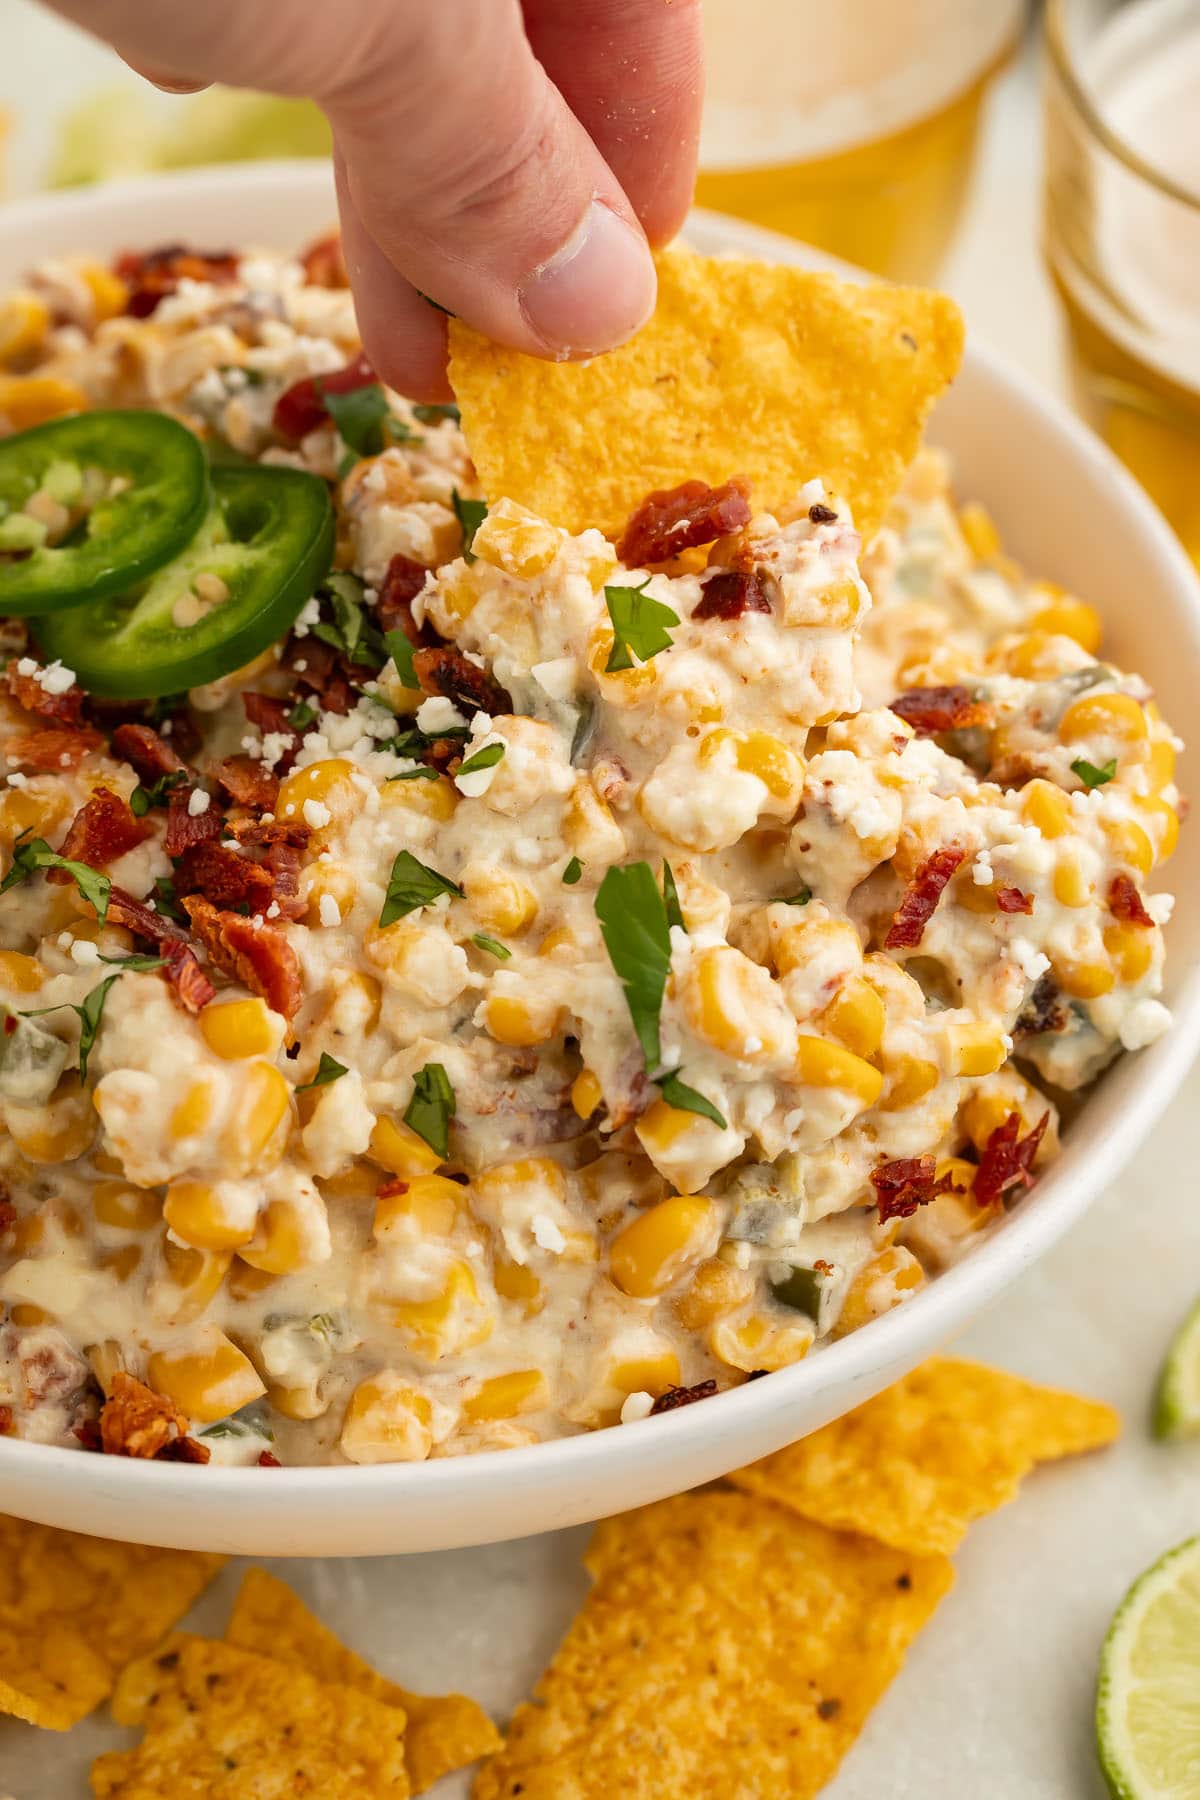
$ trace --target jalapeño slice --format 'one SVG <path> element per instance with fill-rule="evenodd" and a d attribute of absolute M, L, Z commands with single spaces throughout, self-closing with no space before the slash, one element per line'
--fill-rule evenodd
<path fill-rule="evenodd" d="M 284 633 L 329 570 L 334 546 L 334 516 L 325 482 L 289 468 L 258 467 L 212 470 L 212 504 L 200 529 L 185 550 L 144 584 L 92 604 L 46 615 L 36 626 L 42 653 L 71 667 L 84 687 L 101 697 L 142 698 L 180 691 L 215 680 L 245 665 Z M 214 576 L 228 593 L 213 601 L 214 584 L 200 578 Z"/>
<path fill-rule="evenodd" d="M 135 411 L 96 411 L 51 421 L 0 441 L 0 614 L 36 615 L 98 599 L 144 581 L 188 544 L 206 514 L 209 496 L 206 460 L 198 437 L 165 414 Z M 33 496 L 43 492 L 66 507 L 72 523 L 61 543 L 45 543 L 45 524 L 22 509 Z"/>

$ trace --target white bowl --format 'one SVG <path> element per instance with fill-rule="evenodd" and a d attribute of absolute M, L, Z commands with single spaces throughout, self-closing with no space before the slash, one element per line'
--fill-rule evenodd
<path fill-rule="evenodd" d="M 260 1555 L 338 1555 L 427 1550 L 487 1542 L 575 1524 L 681 1491 L 779 1448 L 869 1397 L 938 1347 L 1051 1247 L 1131 1157 L 1179 1085 L 1200 1040 L 1200 911 L 1185 904 L 1170 928 L 1169 991 L 1176 1027 L 1149 1051 L 1122 1060 L 1085 1105 L 1054 1168 L 975 1252 L 904 1306 L 797 1366 L 657 1419 L 521 1449 L 407 1465 L 259 1470 L 139 1463 L 0 1439 L 0 1510 L 58 1526 L 151 1544 Z M 1188 728 L 1200 679 L 1200 587 L 1184 553 L 1150 502 L 1110 454 L 1066 410 L 978 345 L 970 344 L 961 376 L 938 410 L 933 436 L 953 453 L 963 493 L 985 499 L 1014 551 L 1028 566 L 1086 595 L 1105 613 L 1113 655 L 1152 680 L 1168 717 Z M 333 218 L 332 184 L 323 165 L 278 164 L 187 172 L 15 204 L 0 211 L 0 286 L 14 281 L 35 258 L 80 248 L 100 252 L 181 239 L 209 249 L 253 244 L 293 248 L 326 228 Z M 824 262 L 790 240 L 715 215 L 696 214 L 687 235 L 705 250 L 733 249 L 778 261 Z M 1182 897 L 1200 892 L 1200 831 L 1185 832 L 1170 883 Z M 1200 788 L 1200 744 L 1184 760 L 1184 787 Z"/>

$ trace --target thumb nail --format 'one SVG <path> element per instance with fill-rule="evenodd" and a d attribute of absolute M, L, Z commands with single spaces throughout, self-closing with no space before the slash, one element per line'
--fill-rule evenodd
<path fill-rule="evenodd" d="M 622 343 L 644 324 L 655 308 L 656 277 L 652 258 L 644 237 L 603 202 L 594 198 L 579 225 L 559 251 L 524 282 L 517 293 L 521 311 L 529 327 L 556 356 L 598 353 Z"/>

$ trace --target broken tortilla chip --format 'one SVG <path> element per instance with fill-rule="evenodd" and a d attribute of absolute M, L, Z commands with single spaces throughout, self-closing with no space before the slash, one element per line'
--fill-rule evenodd
<path fill-rule="evenodd" d="M 925 1553 L 954 1551 L 973 1520 L 1014 1498 L 1020 1481 L 1036 1463 L 1103 1447 L 1118 1436 L 1120 1417 L 1106 1404 L 1041 1386 L 1001 1370 L 958 1359 L 934 1358 L 870 1401 L 786 1449 L 729 1476 L 732 1483 L 833 1528 L 858 1532 L 898 1548 Z"/>
<path fill-rule="evenodd" d="M 517 1709 L 504 1747 L 476 1780 L 474 1800 L 610 1800 L 610 1796 L 708 1794 L 814 1796 L 828 1781 L 902 1663 L 908 1647 L 953 1581 L 953 1566 L 943 1557 L 915 1557 L 798 1519 L 744 1494 L 710 1491 L 679 1497 L 600 1524 L 586 1558 L 596 1585 L 537 1687 L 534 1702 Z"/>
<path fill-rule="evenodd" d="M 916 451 L 930 406 L 958 369 L 963 345 L 962 319 L 953 301 L 935 292 L 876 283 L 860 285 L 785 265 L 706 257 L 676 248 L 658 257 L 658 302 L 654 316 L 629 343 L 585 363 L 551 363 L 493 344 L 456 319 L 450 319 L 450 374 L 471 453 L 488 501 L 511 498 L 574 533 L 595 525 L 614 541 L 629 515 L 648 493 L 697 478 L 715 487 L 736 474 L 749 478 L 756 508 L 775 511 L 794 503 L 800 487 L 816 476 L 849 502 L 864 541 L 875 532 Z"/>
<path fill-rule="evenodd" d="M 223 1564 L 223 1557 L 120 1544 L 0 1516 L 0 1710 L 38 1726 L 64 1731 L 85 1717 L 111 1692 L 119 1671 L 130 1659 L 146 1652 L 181 1618 Z"/>
<path fill-rule="evenodd" d="M 346 1646 L 309 1611 L 288 1586 L 261 1569 L 251 1568 L 246 1572 L 226 1634 L 229 1643 L 303 1668 L 321 1681 L 352 1687 L 387 1705 L 400 1707 L 408 1717 L 405 1758 L 413 1794 L 421 1793 L 446 1774 L 493 1753 L 502 1741 L 493 1723 L 475 1702 L 460 1694 L 433 1696 L 416 1694 L 386 1679 Z"/>
<path fill-rule="evenodd" d="M 208 1800 L 248 1800 L 249 1796 L 313 1795 L 323 1800 L 407 1800 L 409 1788 L 404 1758 L 404 1714 L 351 1688 L 327 1684 L 295 1667 L 212 1640 L 178 1635 L 153 1657 L 133 1665 L 122 1677 L 113 1704 L 118 1720 L 145 1724 L 146 1735 L 134 1751 L 103 1754 L 92 1766 L 91 1785 L 98 1800 L 177 1800 L 180 1795 L 203 1795 Z"/>

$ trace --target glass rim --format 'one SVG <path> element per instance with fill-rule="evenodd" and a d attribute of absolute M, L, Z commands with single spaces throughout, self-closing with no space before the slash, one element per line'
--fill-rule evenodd
<path fill-rule="evenodd" d="M 1188 188 L 1147 160 L 1106 121 L 1080 79 L 1068 44 L 1065 22 L 1067 0 L 1047 0 L 1045 38 L 1050 60 L 1076 111 L 1096 139 L 1131 172 L 1169 198 L 1200 213 L 1200 191 Z"/>

